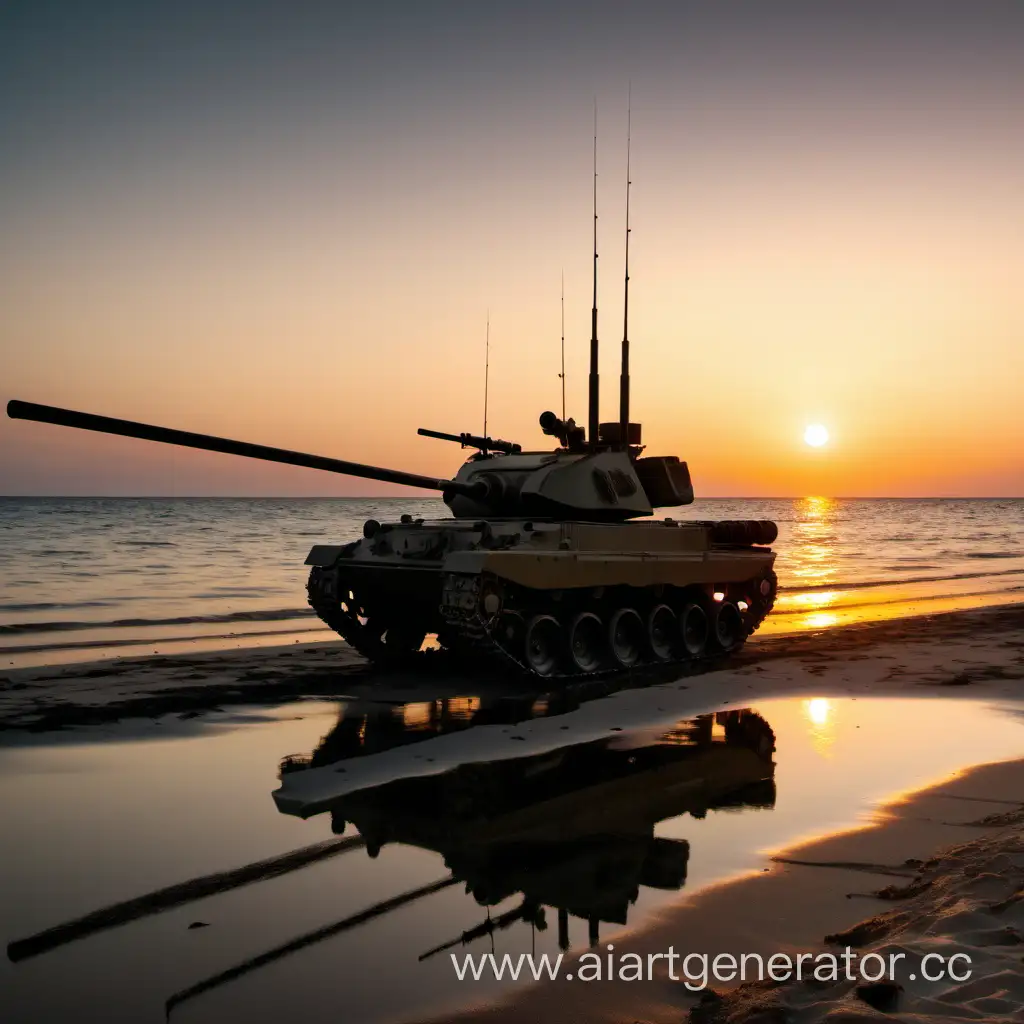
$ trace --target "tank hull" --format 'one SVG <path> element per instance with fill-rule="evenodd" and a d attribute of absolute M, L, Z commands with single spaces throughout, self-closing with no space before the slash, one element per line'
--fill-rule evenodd
<path fill-rule="evenodd" d="M 777 531 L 770 522 L 649 521 L 617 524 L 514 519 L 471 522 L 456 520 L 406 520 L 397 524 L 367 523 L 364 539 L 341 545 L 317 545 L 310 553 L 309 602 L 322 620 L 371 661 L 401 660 L 418 651 L 426 634 L 436 634 L 440 647 L 461 662 L 487 661 L 538 676 L 587 676 L 657 664 L 683 663 L 736 652 L 770 612 L 777 587 L 771 543 Z"/>

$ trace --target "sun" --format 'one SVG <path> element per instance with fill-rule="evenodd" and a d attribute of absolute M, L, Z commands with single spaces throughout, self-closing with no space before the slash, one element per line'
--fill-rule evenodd
<path fill-rule="evenodd" d="M 818 424 L 811 424 L 806 427 L 803 437 L 806 444 L 813 447 L 821 447 L 827 443 L 829 439 L 829 434 L 825 426 Z"/>

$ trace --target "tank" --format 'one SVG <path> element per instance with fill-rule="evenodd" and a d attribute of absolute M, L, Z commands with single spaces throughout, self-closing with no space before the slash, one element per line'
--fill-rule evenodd
<path fill-rule="evenodd" d="M 542 677 L 577 677 L 657 665 L 685 663 L 736 652 L 770 612 L 777 592 L 773 544 L 778 530 L 771 521 L 707 521 L 654 516 L 653 512 L 692 504 L 694 493 L 687 464 L 675 456 L 644 455 L 640 424 L 601 423 L 594 442 L 574 422 L 545 411 L 538 425 L 555 446 L 525 450 L 519 444 L 475 435 L 419 431 L 475 450 L 452 478 L 438 478 L 15 400 L 6 407 L 11 417 L 232 454 L 439 491 L 453 516 L 430 521 L 405 515 L 397 522 L 366 521 L 362 537 L 314 545 L 308 555 L 308 600 L 318 617 L 373 663 L 414 662 L 429 634 L 459 663 L 486 661 Z"/>
<path fill-rule="evenodd" d="M 309 553 L 308 601 L 318 616 L 360 653 L 373 662 L 392 662 L 420 652 L 428 635 L 459 661 L 487 661 L 543 677 L 584 676 L 732 654 L 771 612 L 777 586 L 772 549 L 778 530 L 772 521 L 704 521 L 654 518 L 654 512 L 692 504 L 694 493 L 687 464 L 674 455 L 645 455 L 640 426 L 630 418 L 629 265 L 629 160 L 627 148 L 624 308 L 618 419 L 600 422 L 598 361 L 597 142 L 595 130 L 593 283 L 587 428 L 565 416 L 564 314 L 562 336 L 562 416 L 544 411 L 538 423 L 549 444 L 525 450 L 521 444 L 488 438 L 485 389 L 484 436 L 422 429 L 418 433 L 475 450 L 452 478 L 438 478 L 18 401 L 8 403 L 9 416 L 211 450 L 440 491 L 453 516 L 436 522 L 404 516 L 396 523 L 365 522 L 362 538 L 315 545 Z"/>

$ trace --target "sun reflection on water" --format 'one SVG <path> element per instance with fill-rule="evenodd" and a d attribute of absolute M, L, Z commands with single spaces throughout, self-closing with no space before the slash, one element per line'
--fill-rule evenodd
<path fill-rule="evenodd" d="M 813 629 L 821 629 L 830 627 L 837 624 L 840 620 L 839 615 L 833 612 L 816 612 L 806 616 L 803 620 L 803 624 L 807 627 Z"/>
<path fill-rule="evenodd" d="M 805 702 L 806 713 L 811 722 L 817 725 L 824 725 L 828 721 L 831 709 L 831 705 L 829 700 L 825 698 L 815 698 Z"/>
<path fill-rule="evenodd" d="M 835 739 L 835 723 L 834 708 L 832 702 L 826 698 L 814 698 L 808 700 L 804 700 L 802 705 L 804 714 L 808 721 L 812 748 L 820 757 L 831 758 Z"/>
<path fill-rule="evenodd" d="M 921 563 L 916 545 L 929 536 L 915 531 L 912 520 L 905 523 L 878 504 L 868 508 L 878 518 L 870 535 L 864 532 L 865 507 L 820 495 L 792 500 L 791 513 L 776 549 L 780 589 L 774 607 L 759 636 L 826 630 L 855 623 L 877 622 L 1003 603 L 1024 603 L 1024 591 L 999 582 L 1005 574 L 1024 572 L 1015 561 L 1009 569 L 982 571 L 965 561 L 973 552 L 964 554 L 965 568 L 947 567 L 937 555 L 933 562 Z M 892 564 L 882 563 L 877 552 L 897 543 Z M 865 563 L 879 563 L 866 575 Z"/>
<path fill-rule="evenodd" d="M 796 503 L 797 519 L 794 528 L 791 556 L 794 563 L 792 574 L 794 582 L 804 585 L 821 585 L 835 582 L 838 569 L 834 541 L 835 518 L 838 508 L 837 500 L 823 497 L 807 497 Z"/>
<path fill-rule="evenodd" d="M 839 502 L 827 497 L 811 496 L 796 502 L 797 518 L 793 529 L 792 546 L 789 556 L 793 564 L 786 586 L 795 589 L 802 587 L 825 587 L 838 581 L 838 563 L 835 544 L 835 528 Z M 805 628 L 827 628 L 839 622 L 838 615 L 823 610 L 837 603 L 843 596 L 843 591 L 827 589 L 816 591 L 780 595 L 779 604 L 786 610 L 802 613 L 800 625 Z"/>
<path fill-rule="evenodd" d="M 802 608 L 815 609 L 826 607 L 836 602 L 838 598 L 842 596 L 842 591 L 815 592 L 787 595 L 786 601 Z"/>

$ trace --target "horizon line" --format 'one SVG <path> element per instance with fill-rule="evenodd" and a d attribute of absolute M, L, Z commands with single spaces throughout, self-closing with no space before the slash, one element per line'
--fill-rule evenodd
<path fill-rule="evenodd" d="M 439 496 L 421 499 L 404 495 L 264 495 L 178 495 L 156 494 L 151 495 L 93 494 L 0 494 L 0 500 L 167 500 L 292 500 L 296 501 L 351 500 L 404 501 L 413 500 L 444 500 Z M 806 494 L 758 496 L 750 495 L 708 495 L 696 498 L 692 504 L 705 500 L 762 501 L 782 501 L 818 498 L 840 501 L 974 501 L 1024 500 L 1024 495 L 920 495 L 916 496 L 886 495 L 833 495 L 804 493 Z M 663 506 L 663 508 L 686 507 L 682 506 Z"/>

